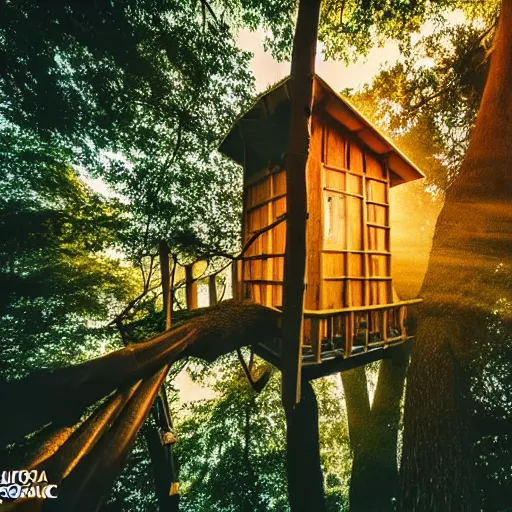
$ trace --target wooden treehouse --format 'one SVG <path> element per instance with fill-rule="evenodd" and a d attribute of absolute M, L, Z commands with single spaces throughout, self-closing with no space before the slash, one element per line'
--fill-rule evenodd
<path fill-rule="evenodd" d="M 424 177 L 422 172 L 348 102 L 334 91 L 319 77 L 315 75 L 311 130 L 310 151 L 307 166 L 307 247 L 304 327 L 302 346 L 302 374 L 307 378 L 313 378 L 381 359 L 385 350 L 411 339 L 406 328 L 407 306 L 419 300 L 400 301 L 393 289 L 391 270 L 389 188 Z M 281 309 L 286 231 L 286 178 L 284 166 L 288 144 L 290 109 L 289 77 L 260 97 L 254 106 L 238 120 L 221 145 L 220 151 L 244 167 L 243 222 L 243 243 L 253 241 L 239 262 L 237 296 L 268 306 Z M 255 352 L 277 366 L 281 367 L 281 348 L 279 340 L 254 347 Z"/>

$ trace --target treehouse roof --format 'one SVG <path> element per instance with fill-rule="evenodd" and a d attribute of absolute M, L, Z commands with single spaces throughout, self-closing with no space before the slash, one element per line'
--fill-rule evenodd
<path fill-rule="evenodd" d="M 288 144 L 289 125 L 291 112 L 290 93 L 290 77 L 286 77 L 261 95 L 250 109 L 238 119 L 221 144 L 219 150 L 245 168 L 245 172 L 249 175 L 276 165 L 284 166 Z M 397 148 L 386 136 L 358 111 L 348 100 L 337 93 L 319 76 L 315 74 L 315 97 L 314 112 L 319 113 L 326 113 L 341 124 L 361 146 L 368 148 L 377 155 L 387 156 L 392 186 L 425 177 L 421 170 Z"/>

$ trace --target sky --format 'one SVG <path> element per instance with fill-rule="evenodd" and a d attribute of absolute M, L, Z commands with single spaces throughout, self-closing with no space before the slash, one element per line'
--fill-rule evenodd
<path fill-rule="evenodd" d="M 378 73 L 380 67 L 387 62 L 392 63 L 398 59 L 399 55 L 398 45 L 394 43 L 389 43 L 381 48 L 374 48 L 367 57 L 352 65 L 348 66 L 341 62 L 331 61 L 324 61 L 320 50 L 317 54 L 316 71 L 334 90 L 340 91 L 345 88 L 352 88 L 356 89 L 370 81 L 372 77 Z M 289 74 L 290 70 L 290 62 L 280 63 L 274 60 L 270 54 L 264 51 L 263 42 L 265 34 L 260 30 L 252 32 L 247 29 L 242 29 L 239 34 L 237 41 L 239 47 L 243 50 L 252 52 L 254 56 L 251 62 L 251 68 L 256 80 L 256 88 L 258 93 L 263 91 L 269 86 Z"/>
<path fill-rule="evenodd" d="M 324 61 L 321 51 L 321 43 L 319 43 L 316 62 L 316 73 L 322 77 L 334 90 L 340 91 L 346 88 L 358 89 L 363 85 L 370 82 L 379 71 L 381 67 L 387 67 L 387 64 L 392 64 L 401 57 L 397 42 L 389 42 L 381 47 L 375 47 L 370 51 L 368 56 L 360 59 L 357 63 L 346 66 L 343 62 L 333 61 Z M 269 86 L 290 73 L 290 62 L 280 63 L 274 60 L 270 54 L 264 51 L 263 43 L 265 34 L 262 30 L 252 32 L 248 29 L 243 29 L 238 33 L 237 44 L 243 50 L 252 52 L 254 56 L 251 63 L 251 68 L 256 80 L 256 88 L 258 93 L 262 92 Z M 448 23 L 457 24 L 465 22 L 465 16 L 461 10 L 457 10 L 445 15 Z M 433 22 L 427 22 L 422 27 L 417 37 L 426 36 L 434 32 L 436 28 Z"/>

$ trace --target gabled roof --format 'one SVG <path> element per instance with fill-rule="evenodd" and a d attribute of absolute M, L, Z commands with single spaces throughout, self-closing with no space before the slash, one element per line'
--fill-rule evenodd
<path fill-rule="evenodd" d="M 289 130 L 290 108 L 290 98 L 289 83 L 290 77 L 286 77 L 261 95 L 252 107 L 236 122 L 219 147 L 221 152 L 246 168 L 246 172 L 252 173 L 274 164 L 284 165 Z M 425 177 L 420 169 L 397 148 L 386 136 L 358 111 L 348 100 L 337 93 L 319 76 L 315 74 L 315 108 L 320 108 L 339 122 L 362 144 L 378 155 L 386 156 L 391 174 L 391 186 Z"/>

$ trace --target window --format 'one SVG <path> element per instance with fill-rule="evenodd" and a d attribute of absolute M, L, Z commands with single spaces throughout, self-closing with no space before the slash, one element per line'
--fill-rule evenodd
<path fill-rule="evenodd" d="M 324 195 L 324 240 L 328 248 L 337 249 L 344 249 L 346 242 L 346 232 L 345 211 L 346 207 L 345 202 L 345 198 L 343 195 L 332 192 L 326 192 Z"/>

